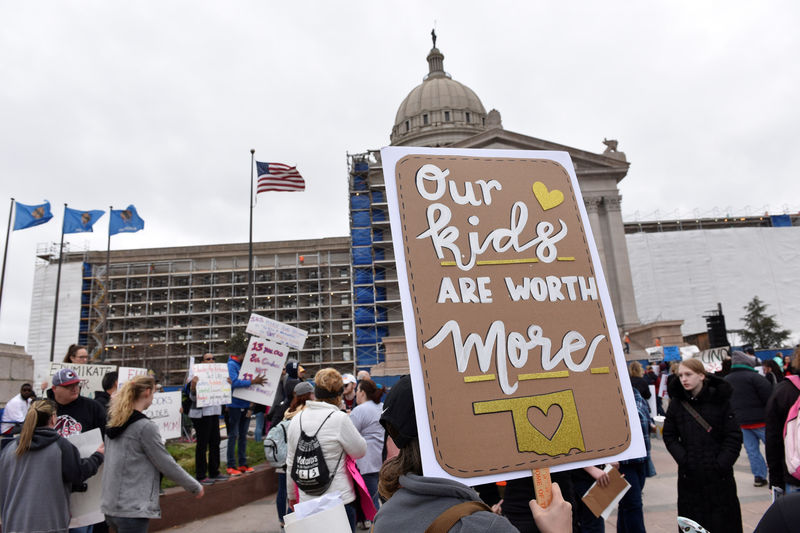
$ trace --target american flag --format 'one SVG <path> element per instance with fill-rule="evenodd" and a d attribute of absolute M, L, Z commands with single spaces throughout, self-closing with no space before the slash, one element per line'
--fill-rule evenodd
<path fill-rule="evenodd" d="M 305 190 L 305 181 L 295 167 L 279 163 L 260 162 L 256 162 L 258 175 L 257 189 L 257 193 L 269 191 L 287 191 L 289 192 Z"/>

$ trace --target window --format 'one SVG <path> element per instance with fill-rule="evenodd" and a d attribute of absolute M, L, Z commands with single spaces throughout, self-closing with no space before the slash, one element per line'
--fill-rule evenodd
<path fill-rule="evenodd" d="M 423 125 L 428 125 L 429 123 L 429 121 L 428 114 L 424 114 L 423 117 Z"/>
<path fill-rule="evenodd" d="M 486 126 L 485 125 L 485 117 L 482 117 L 482 125 Z"/>
<path fill-rule="evenodd" d="M 451 121 L 450 120 L 450 111 L 445 111 L 444 114 L 444 120 L 447 122 Z"/>
<path fill-rule="evenodd" d="M 467 123 L 470 123 L 470 114 L 471 113 L 467 112 L 465 114 L 465 119 Z"/>
<path fill-rule="evenodd" d="M 408 120 L 406 120 L 405 123 L 405 132 L 408 132 L 410 128 L 410 124 Z"/>

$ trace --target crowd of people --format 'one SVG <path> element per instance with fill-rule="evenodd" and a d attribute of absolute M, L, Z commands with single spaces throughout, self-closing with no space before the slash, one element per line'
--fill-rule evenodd
<path fill-rule="evenodd" d="M 4 436 L 0 462 L 0 518 L 4 532 L 39 531 L 103 532 L 108 526 L 121 533 L 148 531 L 149 520 L 160 517 L 159 494 L 162 475 L 202 499 L 206 487 L 253 471 L 246 454 L 251 415 L 256 414 L 255 439 L 273 447 L 279 438 L 275 465 L 279 483 L 276 502 L 279 524 L 295 505 L 326 494 L 338 494 L 352 531 L 368 529 L 377 533 L 403 531 L 462 531 L 581 532 L 604 531 L 604 520 L 593 515 L 580 498 L 591 483 L 608 484 L 605 464 L 553 473 L 553 503 L 544 509 L 535 502 L 531 477 L 471 487 L 457 482 L 423 476 L 411 381 L 405 375 L 388 392 L 363 370 L 356 376 L 330 368 L 320 369 L 310 380 L 296 360 L 285 365 L 272 406 L 258 406 L 234 397 L 230 405 L 197 407 L 197 376 L 188 379 L 184 389 L 188 403 L 183 405 L 195 431 L 195 475 L 185 472 L 170 455 L 156 425 L 144 413 L 152 402 L 157 385 L 153 376 L 139 375 L 119 386 L 116 372 L 107 373 L 93 399 L 80 394 L 80 379 L 70 367 L 56 371 L 40 400 L 28 382 L 7 402 L 0 429 Z M 647 478 L 657 475 L 650 456 L 650 435 L 657 428 L 647 399 L 665 399 L 662 439 L 677 465 L 678 514 L 697 522 L 710 531 L 743 531 L 733 467 L 744 445 L 756 487 L 768 486 L 778 497 L 756 531 L 784 531 L 775 524 L 794 524 L 800 511 L 800 481 L 786 469 L 783 429 L 789 409 L 798 401 L 800 390 L 788 376 L 800 374 L 800 348 L 788 364 L 784 359 L 760 361 L 751 353 L 734 351 L 720 373 L 708 373 L 699 359 L 687 359 L 659 369 L 631 362 L 629 374 L 647 454 L 615 464 L 631 487 L 618 504 L 617 531 L 629 533 L 646 531 L 642 494 Z M 85 489 L 87 480 L 96 475 L 102 463 L 102 523 L 70 529 L 69 493 Z M 105 439 L 95 452 L 83 459 L 66 437 L 98 429 Z M 234 354 L 226 361 L 232 389 L 263 383 L 263 376 L 239 380 L 242 357 Z M 71 346 L 64 361 L 81 365 L 89 361 L 85 347 Z M 224 416 L 227 432 L 226 469 L 222 472 L 220 419 Z M 215 363 L 213 354 L 203 354 L 200 363 Z M 761 453 L 761 443 L 765 443 L 766 461 Z"/>

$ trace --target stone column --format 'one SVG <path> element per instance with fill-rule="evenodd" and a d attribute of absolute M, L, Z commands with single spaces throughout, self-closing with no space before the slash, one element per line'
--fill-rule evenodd
<path fill-rule="evenodd" d="M 600 218 L 600 208 L 604 199 L 599 196 L 585 196 L 583 200 L 588 216 L 589 222 L 594 238 L 603 269 L 607 269 L 605 254 L 605 244 L 603 240 L 603 230 Z"/>
<path fill-rule="evenodd" d="M 603 197 L 607 220 L 608 237 L 609 241 L 605 245 L 614 258 L 615 278 L 615 286 L 613 290 L 619 295 L 615 311 L 618 325 L 623 328 L 639 324 L 633 287 L 631 271 L 621 212 L 621 195 Z"/>

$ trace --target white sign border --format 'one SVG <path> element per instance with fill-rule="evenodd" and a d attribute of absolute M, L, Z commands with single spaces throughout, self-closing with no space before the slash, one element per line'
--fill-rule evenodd
<path fill-rule="evenodd" d="M 628 414 L 631 433 L 631 445 L 621 453 L 608 457 L 572 462 L 550 467 L 550 472 L 555 472 L 645 456 L 646 452 L 634 398 L 620 339 L 617 334 L 616 321 L 601 264 L 584 204 L 579 198 L 578 205 L 582 222 L 586 233 L 601 301 L 605 315 Z M 401 240 L 403 235 L 397 196 L 395 177 L 397 161 L 410 154 L 497 158 L 526 158 L 551 160 L 563 166 L 569 174 L 575 194 L 582 195 L 571 159 L 567 152 L 553 151 L 404 147 L 389 146 L 381 149 L 381 157 L 393 244 Z M 440 477 L 471 485 L 475 485 L 530 476 L 530 470 L 464 478 L 454 476 L 445 471 L 436 460 L 431 437 L 426 398 L 415 327 L 405 327 L 405 334 L 414 399 L 423 471 L 426 476 Z M 394 250 L 401 300 L 403 319 L 404 324 L 416 324 L 408 283 L 404 281 L 408 279 L 404 247 L 395 245 Z"/>

